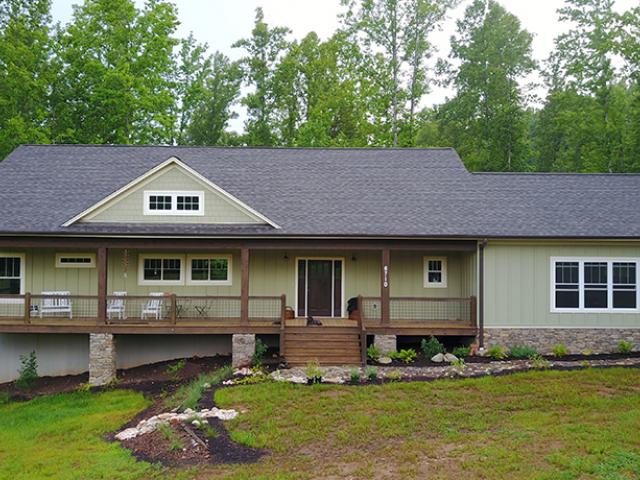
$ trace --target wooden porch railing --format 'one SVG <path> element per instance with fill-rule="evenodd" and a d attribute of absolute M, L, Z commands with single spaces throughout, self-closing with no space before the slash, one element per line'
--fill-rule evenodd
<path fill-rule="evenodd" d="M 407 297 L 389 297 L 389 326 L 421 326 L 436 325 L 441 326 L 456 325 L 468 327 L 476 327 L 477 301 L 475 296 L 460 298 Z M 371 325 L 383 325 L 382 311 L 381 307 L 382 301 L 381 297 L 363 297 L 361 310 L 363 321 Z"/>
<path fill-rule="evenodd" d="M 241 296 L 181 296 L 174 294 L 146 295 L 106 295 L 106 318 L 102 319 L 99 313 L 99 296 L 56 294 L 35 294 L 27 293 L 23 295 L 0 295 L 0 325 L 26 324 L 53 325 L 76 325 L 80 324 L 103 325 L 138 325 L 148 323 L 159 323 L 167 325 L 192 324 L 222 325 L 229 324 L 239 324 L 241 320 Z M 286 296 L 249 296 L 249 325 L 275 325 L 279 322 L 284 322 L 284 313 L 286 305 Z"/>

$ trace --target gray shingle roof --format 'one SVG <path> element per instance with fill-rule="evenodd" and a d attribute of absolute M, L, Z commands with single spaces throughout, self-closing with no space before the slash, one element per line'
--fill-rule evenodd
<path fill-rule="evenodd" d="M 0 233 L 137 234 L 324 236 L 527 237 L 640 238 L 640 175 L 534 174 L 469 174 L 453 149 L 291 149 L 148 146 L 44 146 L 29 145 L 19 147 L 0 164 Z M 281 226 L 279 230 L 266 226 L 91 224 L 77 224 L 62 228 L 63 223 L 159 164 L 174 156 Z"/>

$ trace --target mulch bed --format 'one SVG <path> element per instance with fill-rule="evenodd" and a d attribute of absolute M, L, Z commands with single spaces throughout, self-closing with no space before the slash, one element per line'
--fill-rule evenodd
<path fill-rule="evenodd" d="M 117 388 L 134 390 L 149 395 L 153 395 L 163 392 L 175 390 L 180 384 L 195 378 L 202 373 L 209 372 L 231 363 L 231 356 L 216 356 L 212 357 L 197 357 L 185 359 L 185 366 L 173 376 L 167 373 L 168 367 L 177 363 L 179 359 L 155 363 L 117 371 Z M 0 395 L 7 394 L 12 401 L 26 401 L 39 396 L 76 391 L 82 385 L 88 383 L 88 373 L 84 374 L 56 377 L 41 377 L 37 379 L 33 387 L 27 391 L 18 388 L 14 382 L 0 384 Z M 99 387 L 92 390 L 100 390 L 103 388 Z"/>

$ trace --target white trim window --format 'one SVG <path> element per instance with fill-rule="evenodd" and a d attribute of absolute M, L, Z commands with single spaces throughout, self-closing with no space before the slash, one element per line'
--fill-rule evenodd
<path fill-rule="evenodd" d="M 25 262 L 25 255 L 17 253 L 0 253 L 0 295 L 20 295 L 24 294 Z M 3 299 L 6 304 L 7 299 Z"/>
<path fill-rule="evenodd" d="M 214 285 L 227 286 L 232 284 L 232 256 L 220 254 L 204 254 L 200 255 L 191 255 L 187 257 L 187 284 L 192 285 Z"/>
<path fill-rule="evenodd" d="M 139 255 L 139 264 L 138 281 L 139 285 L 184 285 L 184 255 Z"/>
<path fill-rule="evenodd" d="M 447 288 L 447 257 L 424 257 L 424 288 Z"/>
<path fill-rule="evenodd" d="M 96 262 L 96 255 L 92 253 L 87 254 L 79 253 L 57 253 L 55 259 L 56 268 L 95 268 Z"/>
<path fill-rule="evenodd" d="M 551 262 L 551 312 L 638 312 L 640 305 L 640 291 L 638 287 L 638 268 L 640 264 L 640 259 L 618 258 L 588 258 L 568 257 L 562 258 L 552 257 Z"/>
<path fill-rule="evenodd" d="M 199 216 L 204 215 L 204 191 L 144 191 L 144 215 L 152 216 L 157 215 Z"/>

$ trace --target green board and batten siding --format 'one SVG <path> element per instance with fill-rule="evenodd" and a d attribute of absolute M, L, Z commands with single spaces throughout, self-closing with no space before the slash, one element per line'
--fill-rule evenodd
<path fill-rule="evenodd" d="M 265 223 L 248 212 L 234 202 L 201 181 L 180 167 L 173 165 L 169 165 L 130 190 L 123 193 L 91 214 L 82 221 L 97 222 L 141 223 L 196 224 L 260 224 Z M 143 211 L 144 201 L 144 191 L 204 191 L 204 215 L 200 216 L 150 215 L 144 215 Z"/>
<path fill-rule="evenodd" d="M 485 250 L 485 327 L 530 327 L 535 328 L 550 327 L 579 328 L 640 327 L 640 313 L 551 313 L 550 293 L 551 289 L 551 257 L 601 257 L 640 258 L 640 244 L 607 242 L 603 243 L 572 242 L 490 241 Z"/>

